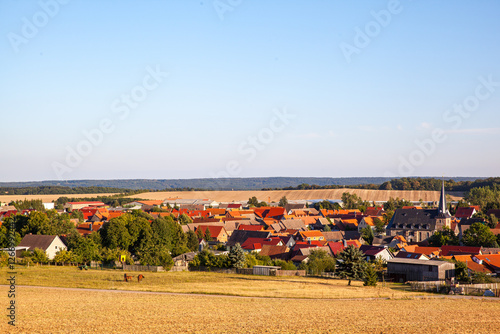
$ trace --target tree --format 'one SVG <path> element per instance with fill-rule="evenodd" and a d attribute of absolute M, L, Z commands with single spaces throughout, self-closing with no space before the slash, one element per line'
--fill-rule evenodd
<path fill-rule="evenodd" d="M 371 263 L 366 263 L 365 268 L 363 282 L 364 280 L 364 286 L 376 286 L 378 281 L 377 273 L 374 267 Z"/>
<path fill-rule="evenodd" d="M 248 204 L 250 207 L 254 206 L 252 207 L 257 207 L 259 204 L 258 199 L 254 196 L 250 198 L 249 197 Z"/>
<path fill-rule="evenodd" d="M 375 231 L 379 234 L 381 234 L 385 232 L 386 231 L 385 227 L 385 223 L 382 220 L 378 218 L 374 218 Z"/>
<path fill-rule="evenodd" d="M 383 215 L 383 221 L 385 225 L 388 225 L 390 222 L 394 214 L 394 211 L 392 210 L 386 210 L 384 214 Z"/>
<path fill-rule="evenodd" d="M 366 226 L 366 227 L 361 229 L 361 233 L 362 237 L 365 241 L 367 244 L 372 245 L 374 237 L 374 234 L 372 229 L 371 226 Z"/>
<path fill-rule="evenodd" d="M 193 221 L 187 214 L 184 213 L 179 216 L 179 224 L 184 225 L 190 224 L 194 222 Z"/>
<path fill-rule="evenodd" d="M 314 275 L 320 275 L 324 272 L 335 272 L 335 266 L 336 262 L 334 258 L 328 254 L 325 250 L 312 250 L 309 256 L 309 259 L 307 265 L 307 270 L 309 274 Z"/>
<path fill-rule="evenodd" d="M 49 260 L 45 251 L 41 249 L 37 248 L 35 248 L 31 253 L 31 260 L 35 263 L 47 263 Z"/>
<path fill-rule="evenodd" d="M 101 236 L 103 246 L 109 248 L 120 248 L 126 250 L 128 250 L 133 241 L 133 239 L 128 230 L 127 225 L 127 217 L 120 216 L 112 219 L 108 222 L 103 225 L 99 232 Z"/>
<path fill-rule="evenodd" d="M 57 252 L 56 255 L 53 260 L 56 263 L 60 263 L 64 264 L 65 263 L 75 262 L 76 259 L 74 255 L 71 251 L 63 250 L 61 250 Z"/>
<path fill-rule="evenodd" d="M 498 219 L 494 214 L 490 214 L 488 218 L 487 219 L 487 224 L 490 229 L 494 229 L 497 225 L 498 223 Z"/>
<path fill-rule="evenodd" d="M 445 227 L 440 231 L 435 232 L 431 237 L 428 238 L 429 245 L 435 247 L 440 247 L 444 245 L 459 245 L 459 239 L 451 229 L 445 226 Z"/>
<path fill-rule="evenodd" d="M 231 267 L 236 268 L 243 268 L 245 265 L 246 259 L 245 254 L 239 243 L 236 243 L 236 244 L 231 250 L 229 254 L 229 260 L 231 264 Z"/>
<path fill-rule="evenodd" d="M 186 234 L 187 241 L 186 245 L 189 250 L 192 251 L 197 251 L 199 246 L 199 244 L 198 237 L 196 233 L 190 230 Z"/>
<path fill-rule="evenodd" d="M 337 258 L 338 268 L 339 274 L 341 278 L 348 279 L 348 285 L 351 285 L 351 280 L 357 280 L 363 278 L 364 266 L 364 254 L 357 248 L 351 245 L 338 253 Z"/>
<path fill-rule="evenodd" d="M 493 247 L 498 248 L 498 244 L 497 244 L 495 235 L 491 232 L 489 227 L 480 223 L 473 223 L 463 234 L 462 242 L 467 246 L 484 247 Z"/>
<path fill-rule="evenodd" d="M 204 240 L 208 242 L 212 240 L 210 229 L 207 226 L 204 233 Z"/>
<path fill-rule="evenodd" d="M 278 205 L 280 206 L 278 207 L 284 207 L 288 204 L 288 200 L 287 200 L 286 196 L 283 196 L 280 200 Z"/>
<path fill-rule="evenodd" d="M 341 198 L 343 203 L 343 207 L 346 209 L 357 209 L 359 205 L 361 205 L 363 201 L 356 194 L 352 194 L 347 192 L 344 192 Z"/>

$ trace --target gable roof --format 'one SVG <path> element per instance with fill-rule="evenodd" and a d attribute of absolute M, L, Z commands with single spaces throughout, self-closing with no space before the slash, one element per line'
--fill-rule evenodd
<path fill-rule="evenodd" d="M 234 230 L 226 244 L 227 246 L 231 247 L 237 244 L 238 242 L 241 246 L 248 238 L 268 238 L 271 234 L 270 232 L 266 231 L 258 231 L 238 230 Z"/>
<path fill-rule="evenodd" d="M 24 237 L 21 241 L 18 247 L 28 247 L 32 250 L 36 248 L 38 248 L 44 250 L 44 251 L 48 249 L 48 248 L 54 240 L 54 239 L 59 237 L 55 235 L 36 235 L 28 234 L 24 236 Z"/>
<path fill-rule="evenodd" d="M 462 255 L 469 254 L 474 255 L 481 254 L 481 247 L 461 246 L 457 246 L 443 245 L 441 248 L 441 252 L 442 256 L 458 255 Z"/>

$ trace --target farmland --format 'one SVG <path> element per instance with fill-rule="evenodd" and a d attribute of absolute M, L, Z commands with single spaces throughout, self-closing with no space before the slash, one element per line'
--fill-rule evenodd
<path fill-rule="evenodd" d="M 17 268 L 17 283 L 21 285 L 47 286 L 77 288 L 146 291 L 195 294 L 206 294 L 257 297 L 310 298 L 319 299 L 381 297 L 392 298 L 404 298 L 425 294 L 406 291 L 400 284 L 389 284 L 385 287 L 367 288 L 362 286 L 362 282 L 353 282 L 351 286 L 347 286 L 347 282 L 343 280 L 305 277 L 276 277 L 228 274 L 221 274 L 206 272 L 194 272 L 142 273 L 147 277 L 139 284 L 136 279 L 128 283 L 123 281 L 123 271 L 117 270 L 86 270 L 80 271 L 75 267 L 33 266 L 29 268 L 21 267 Z"/>
<path fill-rule="evenodd" d="M 17 325 L 15 329 L 7 325 L 5 318 L 0 325 L 0 332 L 23 333 L 177 333 L 326 333 L 490 333 L 498 331 L 500 306 L 499 301 L 458 299 L 402 299 L 346 300 L 265 298 L 245 298 L 203 295 L 172 295 L 115 291 L 64 290 L 51 288 L 39 288 L 19 287 L 17 298 Z M 7 294 L 0 294 L 0 304 L 7 305 Z"/>
<path fill-rule="evenodd" d="M 277 202 L 285 195 L 288 200 L 311 199 L 341 199 L 342 193 L 347 192 L 355 194 L 364 200 L 373 201 L 386 201 L 391 197 L 396 198 L 398 197 L 413 201 L 439 201 L 439 191 L 409 191 L 387 190 L 350 189 L 344 188 L 342 189 L 295 190 L 283 190 L 263 191 L 259 190 L 237 191 L 183 191 L 161 192 L 146 192 L 127 196 L 130 198 L 141 198 L 147 200 L 163 200 L 169 198 L 192 199 L 211 199 L 220 202 L 247 201 L 250 197 L 255 196 L 261 201 Z M 40 199 L 44 202 L 51 202 L 60 197 L 77 198 L 117 195 L 114 193 L 105 193 L 103 194 L 87 194 L 35 195 L 0 195 L 0 202 L 7 203 L 14 200 L 23 200 Z M 463 193 L 450 193 L 450 199 L 455 200 L 462 198 Z"/>
<path fill-rule="evenodd" d="M 170 198 L 197 199 L 210 199 L 221 202 L 243 201 L 247 201 L 250 197 L 255 196 L 261 201 L 265 201 L 278 202 L 284 195 L 289 200 L 312 199 L 341 199 L 342 193 L 347 192 L 355 194 L 364 200 L 373 201 L 387 201 L 390 197 L 397 198 L 403 198 L 412 201 L 439 201 L 439 191 L 408 191 L 386 190 L 350 189 L 344 188 L 342 189 L 295 190 L 286 190 L 264 191 L 255 190 L 245 191 L 200 191 L 178 192 L 147 192 L 129 197 L 139 197 L 145 199 L 156 200 Z M 451 199 L 456 200 L 461 198 L 462 193 L 451 193 Z"/>

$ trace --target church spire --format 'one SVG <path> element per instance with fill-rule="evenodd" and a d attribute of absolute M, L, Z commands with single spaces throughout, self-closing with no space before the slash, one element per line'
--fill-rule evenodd
<path fill-rule="evenodd" d="M 447 209 L 446 199 L 444 183 L 444 178 L 442 181 L 442 186 L 440 196 L 438 209 L 440 214 L 448 214 L 449 216 L 449 213 Z"/>

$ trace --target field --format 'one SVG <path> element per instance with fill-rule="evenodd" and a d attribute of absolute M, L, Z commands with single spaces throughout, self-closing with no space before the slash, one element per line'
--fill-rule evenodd
<path fill-rule="evenodd" d="M 243 201 L 247 201 L 250 197 L 255 196 L 261 201 L 272 202 L 278 202 L 284 195 L 288 200 L 311 199 L 341 199 L 342 193 L 346 192 L 353 193 L 365 200 L 372 201 L 387 201 L 390 197 L 397 198 L 403 198 L 412 201 L 418 201 L 421 199 L 424 201 L 439 201 L 439 191 L 409 191 L 387 190 L 346 189 L 320 189 L 318 190 L 288 190 L 266 191 L 201 191 L 179 192 L 150 192 L 132 196 L 129 197 L 139 197 L 145 199 L 156 200 L 170 198 L 197 199 L 210 199 L 221 202 Z M 459 193 L 453 193 L 451 197 L 452 200 L 459 200 L 463 194 Z"/>
<path fill-rule="evenodd" d="M 140 198 L 150 200 L 163 200 L 169 198 L 196 199 L 211 199 L 220 202 L 247 201 L 250 197 L 255 196 L 261 201 L 272 202 L 277 202 L 285 195 L 289 200 L 308 199 L 340 199 L 343 192 L 348 192 L 353 193 L 359 196 L 364 200 L 373 201 L 386 201 L 391 197 L 396 198 L 398 197 L 413 201 L 439 201 L 439 192 L 435 191 L 411 191 L 351 189 L 321 189 L 319 190 L 288 190 L 266 191 L 253 190 L 245 191 L 196 191 L 174 192 L 148 192 L 132 195 L 127 197 L 134 198 Z M 62 196 L 73 198 L 104 196 L 116 195 L 114 193 L 107 193 L 103 194 L 73 194 L 51 195 L 0 195 L 0 202 L 7 203 L 13 200 L 36 199 L 42 199 L 43 202 L 51 202 Z M 452 200 L 459 200 L 463 195 L 462 193 L 454 193 L 450 196 Z"/>
<path fill-rule="evenodd" d="M 500 301 L 484 299 L 460 299 L 423 297 L 414 299 L 396 286 L 384 288 L 395 292 L 399 296 L 386 299 L 326 299 L 331 296 L 318 297 L 318 286 L 333 296 L 336 289 L 343 289 L 342 296 L 346 298 L 351 290 L 353 298 L 359 296 L 361 290 L 369 295 L 372 288 L 357 285 L 349 289 L 343 281 L 309 278 L 299 279 L 244 276 L 237 282 L 235 275 L 207 273 L 147 273 L 144 282 L 119 283 L 122 271 L 78 271 L 74 268 L 46 268 L 22 269 L 18 271 L 19 284 L 46 283 L 50 276 L 61 285 L 102 285 L 117 289 L 123 288 L 148 290 L 150 285 L 153 290 L 159 289 L 161 284 L 165 284 L 161 289 L 187 291 L 201 289 L 208 292 L 220 289 L 219 284 L 228 284 L 231 292 L 239 288 L 243 294 L 252 293 L 256 297 L 244 297 L 209 295 L 177 295 L 154 292 L 145 292 L 24 287 L 17 287 L 17 297 L 16 328 L 8 327 L 5 316 L 0 324 L 0 332 L 25 333 L 210 333 L 495 333 L 499 327 Z M 288 290 L 295 290 L 297 283 L 301 290 L 301 298 L 260 298 L 274 291 L 286 295 Z M 8 305 L 7 293 L 0 293 L 0 305 Z"/>

